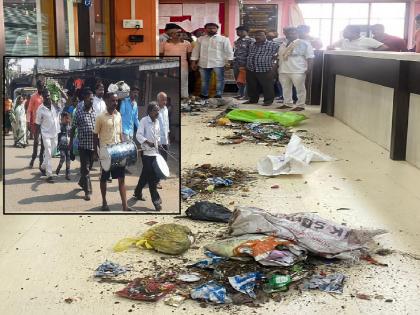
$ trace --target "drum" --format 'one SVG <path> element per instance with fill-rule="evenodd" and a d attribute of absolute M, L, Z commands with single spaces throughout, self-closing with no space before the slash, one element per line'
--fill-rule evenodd
<path fill-rule="evenodd" d="M 102 147 L 100 153 L 100 159 L 101 165 L 104 171 L 109 171 L 116 167 L 123 167 L 137 163 L 137 149 L 136 144 L 132 141 L 128 141 Z"/>
<path fill-rule="evenodd" d="M 153 168 L 157 177 L 160 179 L 165 179 L 169 177 L 170 175 L 169 168 L 164 158 L 159 154 L 158 154 L 153 162 Z"/>

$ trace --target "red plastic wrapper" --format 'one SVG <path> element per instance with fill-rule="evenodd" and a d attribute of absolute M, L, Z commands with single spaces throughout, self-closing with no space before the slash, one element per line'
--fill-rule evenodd
<path fill-rule="evenodd" d="M 134 300 L 149 301 L 157 301 L 175 289 L 175 284 L 166 282 L 162 279 L 154 278 L 136 278 L 130 283 L 122 290 L 115 292 L 118 296 Z"/>

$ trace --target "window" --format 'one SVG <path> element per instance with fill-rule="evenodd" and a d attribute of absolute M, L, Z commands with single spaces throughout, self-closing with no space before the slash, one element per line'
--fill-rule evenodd
<path fill-rule="evenodd" d="M 320 38 L 323 43 L 323 48 L 342 38 L 342 32 L 346 25 L 352 24 L 366 26 L 376 24 L 384 24 L 386 33 L 404 38 L 404 34 L 406 7 L 406 3 L 373 3 L 367 2 L 365 3 L 300 3 L 299 6 L 302 12 L 306 24 L 311 27 L 311 35 Z"/>
<path fill-rule="evenodd" d="M 47 55 L 55 53 L 54 13 L 52 0 L 39 1 L 33 0 L 23 1 L 3 0 L 4 19 L 5 39 L 5 53 L 12 55 Z"/>

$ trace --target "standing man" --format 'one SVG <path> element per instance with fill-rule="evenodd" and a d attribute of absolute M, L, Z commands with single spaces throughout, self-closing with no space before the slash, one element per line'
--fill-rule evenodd
<path fill-rule="evenodd" d="M 207 23 L 205 26 L 205 30 L 207 35 L 199 37 L 193 50 L 191 58 L 192 62 L 191 68 L 195 71 L 199 67 L 201 79 L 201 93 L 200 97 L 204 99 L 208 99 L 209 93 L 209 84 L 212 72 L 214 71 L 216 75 L 216 94 L 215 98 L 221 98 L 224 90 L 224 73 L 226 62 L 232 63 L 233 59 L 233 51 L 229 40 L 227 37 L 217 34 L 219 26 L 214 23 Z"/>
<path fill-rule="evenodd" d="M 255 38 L 256 42 L 250 45 L 247 61 L 247 70 L 246 75 L 249 100 L 243 104 L 254 104 L 258 103 L 260 92 L 262 90 L 264 97 L 264 102 L 263 106 L 268 106 L 272 104 L 275 96 L 274 89 L 274 62 L 278 52 L 278 44 L 272 41 L 267 41 L 265 31 L 259 30 L 255 32 Z"/>
<path fill-rule="evenodd" d="M 103 99 L 104 93 L 104 87 L 103 83 L 99 82 L 96 84 L 95 91 L 95 95 L 93 98 L 93 109 L 95 113 L 96 116 L 105 111 L 106 111 L 106 105 Z"/>
<path fill-rule="evenodd" d="M 121 103 L 120 108 L 120 112 L 122 119 L 122 141 L 124 142 L 133 139 L 134 129 L 134 125 L 138 130 L 139 126 L 138 113 L 138 109 L 136 99 L 139 94 L 139 88 L 135 86 L 130 89 L 129 96 L 124 99 Z"/>
<path fill-rule="evenodd" d="M 280 46 L 278 57 L 279 59 L 279 79 L 283 88 L 284 102 L 284 108 L 290 108 L 293 106 L 292 91 L 292 86 L 296 86 L 297 98 L 296 106 L 291 110 L 298 111 L 304 110 L 306 99 L 306 95 L 305 80 L 307 71 L 312 68 L 313 60 L 314 56 L 313 49 L 309 42 L 298 38 L 298 29 L 293 27 L 284 28 L 284 33 L 286 37 L 287 41 Z"/>
<path fill-rule="evenodd" d="M 28 107 L 27 116 L 28 129 L 30 130 L 30 138 L 34 137 L 33 150 L 32 157 L 29 166 L 31 169 L 38 154 L 38 149 L 39 139 L 34 136 L 36 132 L 36 126 L 35 122 L 37 110 L 43 102 L 42 93 L 44 89 L 44 85 L 43 81 L 39 80 L 36 83 L 37 91 L 31 96 Z M 39 158 L 40 166 L 43 162 L 44 146 L 41 138 L 41 146 Z"/>
<path fill-rule="evenodd" d="M 53 105 L 50 97 L 50 93 L 47 89 L 43 89 L 41 93 L 43 98 L 43 104 L 41 104 L 36 113 L 35 123 L 36 127 L 35 134 L 35 139 L 38 139 L 39 134 L 41 133 L 41 137 L 44 147 L 44 153 L 43 162 L 40 167 L 41 173 L 43 175 L 47 175 L 47 182 L 53 183 L 54 181 L 52 175 L 52 153 L 56 150 L 58 134 L 60 131 L 60 123 L 59 118 L 60 114 L 58 109 Z"/>
<path fill-rule="evenodd" d="M 256 41 L 248 36 L 248 28 L 244 26 L 240 26 L 236 28 L 237 37 L 239 37 L 234 43 L 234 60 L 233 65 L 234 75 L 238 88 L 238 94 L 235 98 L 242 99 L 245 97 L 246 81 L 246 66 L 247 58 L 249 50 L 249 46 Z"/>
<path fill-rule="evenodd" d="M 354 51 L 359 50 L 371 50 L 380 51 L 389 50 L 388 46 L 387 46 L 380 42 L 372 38 L 360 36 L 361 31 L 359 25 L 349 25 L 344 28 L 343 34 L 343 39 L 340 40 L 327 47 L 327 49 L 332 49 L 339 48 L 343 50 L 350 50 Z"/>
<path fill-rule="evenodd" d="M 122 127 L 121 115 L 116 109 L 118 102 L 118 95 L 114 93 L 108 93 L 105 100 L 107 108 L 107 110 L 97 116 L 94 131 L 94 154 L 98 157 L 98 147 L 102 148 L 108 145 L 121 143 Z M 111 173 L 113 178 L 118 178 L 119 190 L 122 202 L 123 211 L 133 211 L 127 204 L 125 181 L 125 167 L 116 167 L 107 172 L 102 169 L 100 180 L 100 186 L 102 198 L 102 211 L 110 211 L 106 198 L 107 181 Z"/>
<path fill-rule="evenodd" d="M 150 104 L 147 109 L 148 116 L 142 118 L 136 135 L 137 139 L 141 144 L 142 154 L 142 163 L 143 165 L 142 172 L 135 190 L 133 199 L 145 201 L 142 194 L 143 188 L 148 184 L 151 197 L 156 210 L 159 211 L 162 209 L 161 204 L 161 200 L 157 188 L 158 179 L 154 170 L 153 164 L 156 159 L 156 156 L 159 152 L 158 148 L 160 140 L 160 128 L 158 119 L 159 111 L 159 106 L 155 104 Z"/>
<path fill-rule="evenodd" d="M 385 32 L 384 25 L 380 24 L 376 24 L 371 26 L 371 30 L 373 35 L 373 39 L 374 39 L 386 45 L 387 46 L 389 51 L 402 52 L 408 51 L 407 50 L 407 46 L 405 41 L 401 38 L 387 34 Z"/>
<path fill-rule="evenodd" d="M 76 110 L 72 126 L 69 148 L 72 153 L 73 147 L 73 141 L 76 129 L 77 128 L 79 141 L 78 148 L 80 159 L 80 168 L 81 176 L 78 183 L 80 187 L 84 190 L 85 194 L 84 200 L 89 201 L 92 193 L 92 187 L 89 175 L 94 153 L 94 136 L 95 120 L 97 115 L 93 107 L 93 92 L 89 90 L 84 90 L 84 106 Z"/>
<path fill-rule="evenodd" d="M 178 25 L 174 23 L 167 23 L 165 27 L 165 32 L 160 35 L 159 38 L 159 42 L 161 43 L 167 41 L 170 37 L 168 33 L 169 30 L 177 29 L 182 30 L 182 28 Z"/>

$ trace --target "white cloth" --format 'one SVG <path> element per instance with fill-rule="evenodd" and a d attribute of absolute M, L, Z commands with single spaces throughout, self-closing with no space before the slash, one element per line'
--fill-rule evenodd
<path fill-rule="evenodd" d="M 144 155 L 151 156 L 155 156 L 159 154 L 158 147 L 160 140 L 160 125 L 158 119 L 153 122 L 149 115 L 144 117 L 140 120 L 140 124 L 136 134 L 136 137 L 140 144 Z M 145 143 L 146 140 L 150 142 L 154 143 L 154 147 L 150 147 L 149 145 Z"/>
<path fill-rule="evenodd" d="M 341 49 L 344 50 L 372 50 L 377 48 L 383 45 L 384 44 L 372 38 L 364 37 L 362 36 L 355 40 L 341 39 L 336 46 Z"/>
<path fill-rule="evenodd" d="M 160 127 L 160 144 L 164 145 L 168 145 L 169 143 L 169 121 L 168 110 L 166 106 L 164 106 L 164 107 L 160 109 L 158 118 Z"/>
<path fill-rule="evenodd" d="M 306 59 L 310 59 L 314 58 L 314 54 L 313 49 L 311 45 L 308 41 L 299 39 L 294 43 L 289 44 L 295 46 L 287 59 L 283 58 L 283 54 L 287 47 L 285 42 L 281 44 L 278 55 L 279 63 L 279 73 L 299 73 L 301 74 L 306 72 L 308 64 Z"/>
<path fill-rule="evenodd" d="M 57 145 L 57 135 L 54 137 L 50 138 L 43 135 L 42 139 L 44 146 L 44 159 L 42 164 L 41 167 L 42 170 L 45 170 L 48 177 L 52 176 L 52 152 L 55 152 Z"/>
<path fill-rule="evenodd" d="M 106 110 L 106 105 L 103 99 L 96 96 L 94 96 L 93 101 L 93 108 L 95 112 L 95 117 Z"/>
<path fill-rule="evenodd" d="M 233 51 L 229 40 L 227 37 L 217 34 L 211 37 L 207 35 L 199 37 L 193 50 L 191 56 L 191 60 L 199 60 L 198 65 L 202 68 L 207 68 L 224 67 L 226 61 L 234 59 Z"/>
<path fill-rule="evenodd" d="M 297 95 L 298 100 L 297 101 L 296 106 L 302 107 L 305 105 L 306 97 L 306 93 L 305 82 L 306 74 L 292 73 L 279 73 L 279 79 L 280 83 L 283 89 L 284 104 L 293 105 L 292 92 L 292 86 L 294 85 L 296 89 Z"/>
<path fill-rule="evenodd" d="M 41 126 L 41 133 L 43 137 L 48 138 L 58 137 L 57 136 L 60 131 L 59 110 L 53 105 L 51 105 L 51 110 L 47 108 L 44 104 L 41 104 L 37 111 L 36 116 L 35 123 Z"/>
<path fill-rule="evenodd" d="M 183 98 L 187 98 L 189 97 L 188 88 L 188 69 L 183 69 L 185 68 L 181 67 L 181 97 Z"/>

